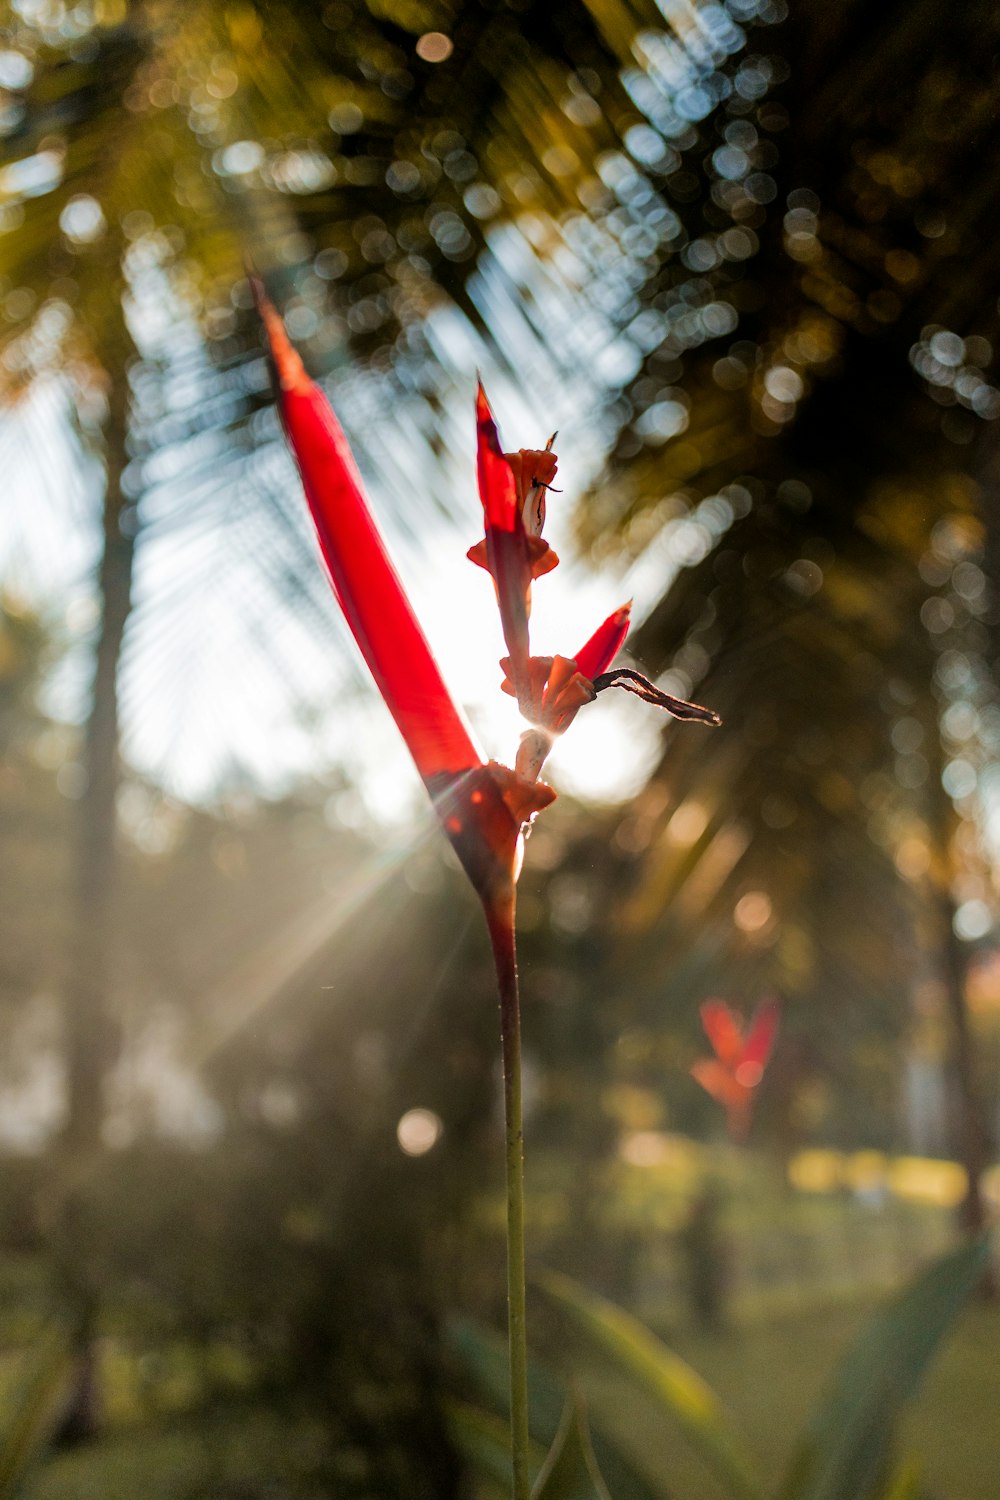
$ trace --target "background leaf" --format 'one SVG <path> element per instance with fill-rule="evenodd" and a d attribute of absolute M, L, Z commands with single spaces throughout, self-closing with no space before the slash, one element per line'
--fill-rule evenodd
<path fill-rule="evenodd" d="M 559 1273 L 547 1273 L 538 1284 L 567 1311 L 589 1349 L 611 1361 L 616 1375 L 636 1384 L 652 1397 L 665 1415 L 677 1422 L 708 1464 L 732 1492 L 743 1500 L 756 1500 L 764 1492 L 754 1470 L 753 1461 L 734 1432 L 718 1397 L 696 1372 L 629 1313 Z"/>
<path fill-rule="evenodd" d="M 462 1402 L 452 1402 L 445 1408 L 449 1433 L 467 1463 L 479 1480 L 492 1481 L 495 1488 L 506 1496 L 510 1489 L 511 1475 L 510 1437 L 508 1423 L 491 1412 Z M 542 1467 L 542 1450 L 533 1444 L 529 1454 L 529 1470 L 536 1474 Z"/>
<path fill-rule="evenodd" d="M 578 1397 L 572 1396 L 568 1402 L 558 1433 L 532 1493 L 532 1500 L 610 1500 L 609 1493 L 597 1468 L 589 1437 L 584 1409 Z"/>
<path fill-rule="evenodd" d="M 0 1500 L 11 1500 L 19 1491 L 21 1482 L 32 1463 L 47 1447 L 68 1392 L 72 1362 L 65 1330 L 62 1326 L 53 1326 L 40 1336 L 22 1361 L 22 1378 L 0 1421 Z"/>
<path fill-rule="evenodd" d="M 463 1319 L 453 1319 L 448 1323 L 447 1336 L 451 1350 L 477 1385 L 484 1400 L 506 1421 L 509 1410 L 509 1373 L 506 1341 L 491 1331 Z M 592 1421 L 589 1441 L 598 1467 L 616 1500 L 672 1500 L 667 1484 L 652 1484 L 608 1434 L 601 1423 Z M 529 1363 L 529 1418 L 532 1435 L 548 1447 L 555 1442 L 563 1424 L 569 1393 L 565 1384 L 543 1365 L 532 1359 Z M 467 1457 L 470 1451 L 467 1444 L 462 1444 Z M 506 1461 L 509 1477 L 509 1454 Z"/>
<path fill-rule="evenodd" d="M 939 1343 L 982 1276 L 989 1260 L 989 1241 L 982 1239 L 965 1245 L 934 1262 L 873 1317 L 846 1356 L 798 1448 L 782 1495 L 785 1500 L 865 1500 L 883 1474 L 895 1425 L 905 1402 L 912 1398 Z"/>
<path fill-rule="evenodd" d="M 895 1469 L 884 1488 L 879 1494 L 878 1500 L 929 1500 L 928 1493 L 924 1488 L 922 1483 L 923 1465 L 917 1459 L 907 1459 Z"/>

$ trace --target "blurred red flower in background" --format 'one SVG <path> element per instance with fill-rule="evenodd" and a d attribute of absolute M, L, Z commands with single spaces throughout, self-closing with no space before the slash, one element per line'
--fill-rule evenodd
<path fill-rule="evenodd" d="M 780 1005 L 776 999 L 768 999 L 759 1006 L 745 1030 L 740 1016 L 721 1000 L 707 1000 L 700 1008 L 702 1024 L 716 1057 L 698 1059 L 690 1069 L 692 1076 L 719 1102 L 726 1107 L 729 1130 L 734 1139 L 744 1139 L 749 1129 L 755 1092 L 760 1083 L 773 1046 L 778 1025 Z"/>

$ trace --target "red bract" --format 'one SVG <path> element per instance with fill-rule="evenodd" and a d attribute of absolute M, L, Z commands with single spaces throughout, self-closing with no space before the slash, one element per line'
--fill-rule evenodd
<path fill-rule="evenodd" d="M 481 382 L 477 386 L 476 405 L 477 431 L 477 476 L 487 529 L 487 543 L 491 532 L 515 532 L 521 519 L 515 478 L 512 468 L 503 454 L 498 429 Z"/>
<path fill-rule="evenodd" d="M 556 566 L 558 559 L 540 533 L 544 520 L 544 494 L 556 472 L 556 457 L 549 450 L 521 450 L 515 454 L 503 454 L 499 433 L 481 382 L 477 390 L 477 474 L 486 527 L 485 539 L 469 550 L 469 558 L 490 572 L 495 583 L 503 633 L 509 654 L 511 679 L 522 710 L 530 717 L 533 701 L 528 628 L 531 582 Z"/>
<path fill-rule="evenodd" d="M 336 596 L 366 661 L 426 783 L 443 774 L 454 775 L 485 763 L 459 711 L 453 702 L 379 534 L 364 493 L 362 482 L 339 422 L 322 392 L 309 378 L 272 305 L 262 302 L 261 309 L 280 383 L 280 407 Z"/>
<path fill-rule="evenodd" d="M 321 390 L 309 379 L 278 315 L 259 287 L 254 287 L 278 376 L 280 409 L 296 460 L 335 594 L 378 687 L 405 740 L 448 833 L 481 896 L 511 882 L 520 825 L 555 796 L 547 786 L 522 787 L 514 773 L 485 762 L 445 684 L 387 552 L 367 502 L 360 477 L 341 427 Z"/>
<path fill-rule="evenodd" d="M 779 1003 L 775 1000 L 764 1001 L 758 1008 L 744 1033 L 742 1019 L 722 1000 L 709 1000 L 702 1005 L 700 1014 L 706 1034 L 716 1057 L 699 1059 L 691 1067 L 692 1076 L 727 1110 L 729 1131 L 734 1138 L 741 1139 L 748 1132 L 755 1090 L 760 1082 L 773 1045 L 779 1018 Z"/>
<path fill-rule="evenodd" d="M 629 630 L 631 605 L 631 601 L 618 609 L 606 620 L 575 655 L 576 668 L 585 677 L 592 681 L 608 669 L 623 644 Z"/>

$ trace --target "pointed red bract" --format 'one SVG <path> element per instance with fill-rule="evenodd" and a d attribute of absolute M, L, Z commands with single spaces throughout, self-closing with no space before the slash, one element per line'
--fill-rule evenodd
<path fill-rule="evenodd" d="M 324 395 L 308 377 L 276 311 L 258 289 L 258 303 L 279 378 L 281 413 L 300 472 L 319 540 L 336 596 L 378 687 L 403 736 L 423 779 L 433 787 L 436 778 L 455 775 L 485 763 L 450 695 L 388 555 L 365 496 L 362 482 L 342 429 Z"/>
<path fill-rule="evenodd" d="M 514 531 L 520 519 L 516 481 L 512 468 L 503 455 L 499 434 L 482 382 L 477 385 L 476 406 L 477 428 L 477 467 L 480 495 L 484 509 L 487 528 L 510 532 Z"/>
<path fill-rule="evenodd" d="M 574 659 L 578 671 L 585 677 L 592 681 L 609 667 L 623 644 L 629 630 L 631 601 L 621 607 L 605 620 L 594 634 L 576 654 Z"/>

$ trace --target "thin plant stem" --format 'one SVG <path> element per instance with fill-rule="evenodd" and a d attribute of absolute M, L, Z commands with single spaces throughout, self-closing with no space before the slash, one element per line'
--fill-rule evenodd
<path fill-rule="evenodd" d="M 530 1500 L 526 1309 L 524 1235 L 524 1170 L 519 999 L 514 921 L 514 893 L 507 899 L 489 902 L 486 913 L 496 970 L 500 1010 L 504 1092 L 506 1165 L 508 1319 L 510 1371 L 510 1419 L 513 1483 L 512 1500 Z"/>

